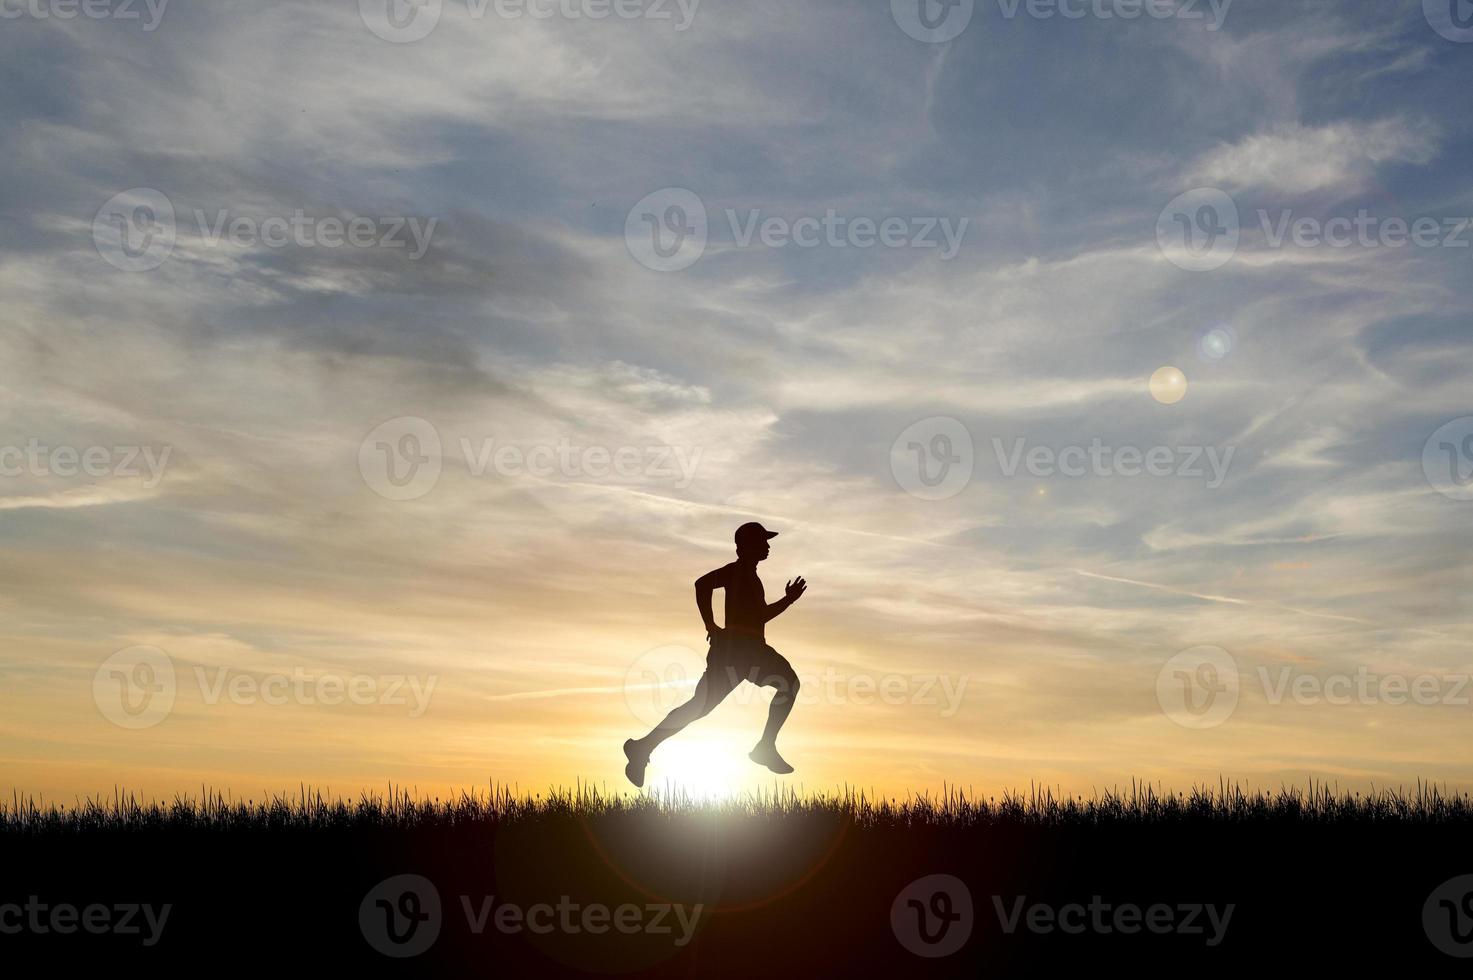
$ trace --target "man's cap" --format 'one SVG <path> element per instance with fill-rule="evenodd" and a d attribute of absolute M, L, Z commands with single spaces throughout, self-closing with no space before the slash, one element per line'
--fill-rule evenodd
<path fill-rule="evenodd" d="M 769 531 L 758 522 L 750 522 L 739 527 L 735 533 L 735 542 L 739 547 L 748 544 L 754 544 L 776 537 L 778 533 Z"/>

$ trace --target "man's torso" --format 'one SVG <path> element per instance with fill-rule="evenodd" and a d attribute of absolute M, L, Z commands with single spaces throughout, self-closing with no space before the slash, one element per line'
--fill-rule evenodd
<path fill-rule="evenodd" d="M 720 581 L 725 593 L 725 629 L 742 634 L 761 638 L 765 636 L 766 605 L 764 587 L 753 566 L 748 568 L 737 561 L 720 570 L 722 574 Z"/>

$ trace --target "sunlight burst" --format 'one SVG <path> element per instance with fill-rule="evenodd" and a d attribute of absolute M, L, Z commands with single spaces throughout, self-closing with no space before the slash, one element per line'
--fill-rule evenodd
<path fill-rule="evenodd" d="M 651 763 L 647 785 L 659 792 L 670 791 L 701 799 L 727 799 L 745 792 L 748 779 L 759 771 L 745 755 L 749 748 L 734 737 L 717 734 L 695 736 L 689 731 L 666 743 L 657 750 Z"/>

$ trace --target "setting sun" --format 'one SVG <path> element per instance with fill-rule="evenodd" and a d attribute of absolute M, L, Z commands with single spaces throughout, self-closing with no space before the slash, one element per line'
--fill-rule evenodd
<path fill-rule="evenodd" d="M 657 792 L 669 792 L 707 800 L 728 799 L 746 792 L 762 782 L 763 771 L 752 764 L 746 757 L 753 738 L 751 734 L 716 732 L 689 732 L 663 746 L 650 765 L 648 785 Z"/>

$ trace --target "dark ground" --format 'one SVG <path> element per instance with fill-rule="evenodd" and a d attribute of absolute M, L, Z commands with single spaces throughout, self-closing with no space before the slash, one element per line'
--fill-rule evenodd
<path fill-rule="evenodd" d="M 1025 976 L 1050 967 L 1174 968 L 1199 973 L 1354 968 L 1357 976 L 1381 962 L 1436 976 L 1469 966 L 1437 946 L 1473 956 L 1473 878 L 1432 895 L 1450 879 L 1473 872 L 1473 807 L 1465 796 L 1370 800 L 1312 797 L 1107 800 L 1072 806 L 1046 800 L 879 809 L 832 800 L 705 808 L 565 797 L 528 803 L 505 797 L 433 807 L 393 804 L 333 808 L 308 800 L 249 810 L 195 804 L 172 812 L 127 809 L 47 815 L 12 806 L 0 816 L 0 907 L 0 927 L 7 963 L 34 953 L 53 966 L 297 972 L 333 970 L 522 977 L 629 975 L 705 977 L 860 976 Z M 137 934 L 80 929 L 87 906 L 104 906 L 113 925 L 138 903 L 171 909 L 154 945 L 143 914 L 132 916 Z M 1050 907 L 1080 931 L 1030 929 L 1026 910 L 1011 934 L 1002 926 L 1019 902 Z M 677 914 L 647 907 L 703 905 L 687 944 Z M 495 920 L 546 903 L 533 924 Z M 594 933 L 617 913 L 631 932 Z M 482 932 L 472 926 L 488 897 L 495 897 Z M 60 934 L 68 924 L 63 905 L 77 908 L 77 930 Z M 1153 916 L 1159 930 L 1119 931 Z M 955 883 L 911 884 L 930 875 L 953 875 Z M 421 875 L 425 881 L 381 883 L 398 875 Z"/>

